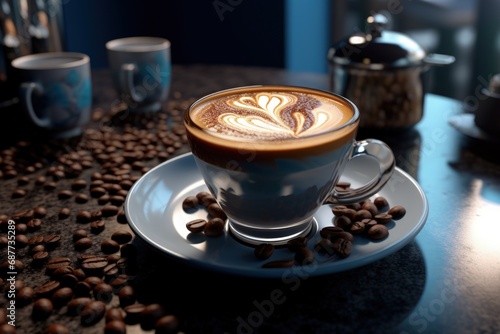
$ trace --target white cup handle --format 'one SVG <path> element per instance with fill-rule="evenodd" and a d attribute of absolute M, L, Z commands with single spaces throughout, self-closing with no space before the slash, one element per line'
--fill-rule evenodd
<path fill-rule="evenodd" d="M 38 94 L 43 94 L 44 90 L 40 84 L 33 82 L 25 82 L 20 85 L 21 100 L 31 119 L 36 125 L 43 128 L 47 128 L 51 126 L 50 118 L 47 117 L 41 118 L 37 115 L 33 107 L 32 100 L 33 93 Z"/>
<path fill-rule="evenodd" d="M 392 176 L 395 166 L 395 158 L 393 153 L 389 146 L 380 140 L 374 139 L 365 139 L 367 140 L 358 141 L 354 143 L 353 151 L 350 159 L 359 156 L 368 156 L 374 158 L 378 162 L 379 170 L 378 176 L 373 179 L 367 184 L 359 188 L 339 191 L 338 189 L 335 189 L 326 201 L 325 204 L 351 204 L 362 201 L 372 196 L 380 190 Z"/>
<path fill-rule="evenodd" d="M 137 65 L 132 63 L 126 63 L 121 66 L 120 77 L 121 75 L 120 82 L 121 80 L 122 89 L 134 102 L 138 103 L 142 102 L 145 98 L 145 94 L 141 94 L 135 87 L 134 82 L 134 73 L 138 71 Z"/>

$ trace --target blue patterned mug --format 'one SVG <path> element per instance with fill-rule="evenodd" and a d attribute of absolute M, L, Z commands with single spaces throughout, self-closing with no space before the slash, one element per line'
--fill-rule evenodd
<path fill-rule="evenodd" d="M 52 136 L 56 138 L 68 138 L 81 134 L 90 117 L 92 102 L 90 59 L 86 54 L 67 52 L 52 52 L 29 55 L 12 60 L 12 66 L 17 70 L 20 83 L 19 90 L 20 100 L 24 110 L 35 125 L 45 130 Z"/>
<path fill-rule="evenodd" d="M 171 75 L 170 42 L 166 39 L 154 37 L 129 37 L 110 41 L 106 43 L 106 47 L 110 66 L 115 86 L 121 100 L 125 102 L 128 106 L 129 110 L 147 112 L 160 110 L 164 101 L 168 98 L 170 87 Z"/>

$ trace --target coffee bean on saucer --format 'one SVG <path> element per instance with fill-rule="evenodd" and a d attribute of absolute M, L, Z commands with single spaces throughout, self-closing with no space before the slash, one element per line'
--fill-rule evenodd
<path fill-rule="evenodd" d="M 335 226 L 339 227 L 344 230 L 347 231 L 351 229 L 352 223 L 351 219 L 346 216 L 337 216 L 339 217 L 335 217 L 334 222 Z"/>
<path fill-rule="evenodd" d="M 204 228 L 204 234 L 209 237 L 216 237 L 222 235 L 224 232 L 225 221 L 223 219 L 219 218 L 211 218 L 206 224 Z"/>
<path fill-rule="evenodd" d="M 288 268 L 293 266 L 294 264 L 294 259 L 287 259 L 285 260 L 276 260 L 264 263 L 262 266 L 264 268 Z"/>
<path fill-rule="evenodd" d="M 393 220 L 399 220 L 404 217 L 406 213 L 406 209 L 402 206 L 401 205 L 397 205 L 393 207 L 387 212 L 387 213 L 391 215 Z"/>
<path fill-rule="evenodd" d="M 226 220 L 227 218 L 226 214 L 223 211 L 220 206 L 216 203 L 211 203 L 211 204 L 207 206 L 207 210 L 210 216 L 214 217 L 215 218 L 219 218 L 223 220 Z"/>
<path fill-rule="evenodd" d="M 315 261 L 315 256 L 313 251 L 309 248 L 305 247 L 298 249 L 295 255 L 294 259 L 296 263 L 300 265 L 305 265 L 310 264 Z"/>
<path fill-rule="evenodd" d="M 69 334 L 70 332 L 69 328 L 66 325 L 62 324 L 52 324 L 45 328 L 43 334 Z"/>
<path fill-rule="evenodd" d="M 348 189 L 351 185 L 351 183 L 346 181 L 341 181 L 337 182 L 335 186 L 344 190 Z"/>
<path fill-rule="evenodd" d="M 288 249 L 294 252 L 295 252 L 299 249 L 307 246 L 308 238 L 306 237 L 297 237 L 288 241 L 286 245 Z"/>
<path fill-rule="evenodd" d="M 46 298 L 41 298 L 36 300 L 33 304 L 32 313 L 32 319 L 35 321 L 44 320 L 48 318 L 52 313 L 54 308 L 53 304 L 50 299 Z"/>
<path fill-rule="evenodd" d="M 182 203 L 182 207 L 185 211 L 189 211 L 195 208 L 200 204 L 199 199 L 195 196 L 189 196 L 185 198 Z"/>
<path fill-rule="evenodd" d="M 368 233 L 369 238 L 373 239 L 374 240 L 379 240 L 384 238 L 388 236 L 389 235 L 389 231 L 387 227 L 385 225 L 377 224 L 369 229 L 367 233 Z"/>
<path fill-rule="evenodd" d="M 385 213 L 387 214 L 379 214 L 373 217 L 377 222 L 377 223 L 381 224 L 385 224 L 389 223 L 393 219 L 392 215 Z"/>
<path fill-rule="evenodd" d="M 386 198 L 381 196 L 379 196 L 375 198 L 373 202 L 379 210 L 381 210 L 389 206 L 389 204 Z"/>
<path fill-rule="evenodd" d="M 362 221 L 355 221 L 357 222 L 353 222 L 349 231 L 351 233 L 355 235 L 357 235 L 363 233 L 365 230 L 365 223 Z"/>
<path fill-rule="evenodd" d="M 204 219 L 195 219 L 191 221 L 190 220 L 187 224 L 186 222 L 186 228 L 192 233 L 199 233 L 203 232 L 207 223 L 208 222 Z"/>
<path fill-rule="evenodd" d="M 374 216 L 378 214 L 378 209 L 376 205 L 370 200 L 365 200 L 367 201 L 364 201 L 361 207 L 362 210 L 366 210 L 370 212 L 372 216 Z M 368 218 L 370 217 L 365 217 Z"/>
<path fill-rule="evenodd" d="M 365 209 L 361 209 L 359 210 L 358 210 L 354 216 L 354 217 L 353 221 L 360 221 L 364 219 L 371 218 L 374 216 L 371 212 Z"/>
<path fill-rule="evenodd" d="M 319 238 L 316 242 L 314 246 L 315 249 L 318 253 L 323 254 L 331 255 L 334 254 L 333 243 L 329 239 L 323 238 Z"/>
<path fill-rule="evenodd" d="M 179 325 L 179 320 L 177 316 L 168 314 L 164 316 L 157 320 L 157 321 L 155 325 L 155 334 L 173 334 L 178 333 Z"/>
<path fill-rule="evenodd" d="M 333 243 L 333 249 L 337 256 L 344 258 L 349 257 L 352 252 L 352 247 L 353 249 L 352 243 L 351 241 L 344 239 L 340 238 L 342 239 L 336 239 Z"/>
<path fill-rule="evenodd" d="M 254 250 L 254 255 L 259 259 L 263 260 L 267 259 L 271 257 L 274 251 L 274 245 L 273 245 L 269 243 L 264 243 L 257 245 Z"/>

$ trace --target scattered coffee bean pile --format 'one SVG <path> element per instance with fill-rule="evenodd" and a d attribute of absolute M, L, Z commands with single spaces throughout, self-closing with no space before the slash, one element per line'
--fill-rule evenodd
<path fill-rule="evenodd" d="M 186 140 L 182 123 L 182 111 L 193 101 L 183 100 L 174 93 L 164 112 L 128 115 L 124 109 L 117 108 L 108 113 L 98 108 L 93 111 L 93 127 L 87 129 L 81 137 L 62 141 L 20 141 L 0 151 L 0 179 L 3 179 L 2 200 L 0 219 L 0 288 L 5 293 L 0 296 L 0 333 L 15 333 L 16 329 L 28 333 L 69 333 L 74 318 L 78 319 L 80 326 L 87 327 L 102 323 L 102 333 L 126 333 L 127 325 L 140 325 L 143 330 L 154 330 L 158 333 L 177 333 L 181 326 L 178 316 L 168 313 L 160 303 L 142 304 L 136 295 L 135 278 L 140 272 L 136 246 L 132 243 L 134 236 L 128 226 L 122 206 L 129 190 L 137 180 L 154 166 L 186 148 Z M 5 306 L 13 299 L 9 292 L 15 292 L 16 314 L 16 328 L 9 325 Z M 15 285 L 7 284 L 10 272 L 15 272 Z M 8 253 L 15 248 L 15 260 L 9 262 Z"/>
<path fill-rule="evenodd" d="M 287 242 L 285 246 L 294 254 L 293 258 L 282 260 L 273 260 L 263 263 L 262 268 L 287 268 L 296 265 L 306 265 L 312 263 L 316 258 L 315 252 L 322 255 L 335 256 L 340 259 L 349 257 L 353 249 L 353 242 L 356 237 L 363 237 L 369 240 L 381 240 L 387 238 L 389 234 L 388 224 L 404 217 L 407 210 L 402 206 L 398 205 L 390 207 L 388 202 L 382 195 L 373 199 L 369 199 L 359 203 L 332 206 L 332 213 L 334 214 L 333 225 L 322 228 L 319 232 L 319 236 L 311 236 L 316 238 L 313 249 L 308 248 L 308 237 L 297 237 Z M 211 194 L 204 192 L 200 192 L 194 196 L 187 196 L 182 203 L 183 209 L 190 214 L 199 207 L 207 208 L 209 220 L 201 218 L 190 221 L 185 225 L 191 233 L 204 233 L 208 236 L 218 236 L 224 233 L 224 223 L 227 217 L 222 211 Z M 275 248 L 274 244 L 264 243 L 254 247 L 254 256 L 260 260 L 266 260 L 271 258 Z M 351 183 L 339 182 L 336 187 L 341 190 L 349 189 Z M 213 224 L 213 220 L 217 222 L 217 232 L 213 232 Z"/>

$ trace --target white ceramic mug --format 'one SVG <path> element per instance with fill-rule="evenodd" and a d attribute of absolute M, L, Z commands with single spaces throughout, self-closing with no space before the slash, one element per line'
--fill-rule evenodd
<path fill-rule="evenodd" d="M 164 101 L 168 98 L 170 88 L 171 76 L 170 42 L 166 39 L 154 37 L 130 37 L 126 38 L 116 39 L 106 43 L 106 47 L 110 66 L 115 86 L 119 95 L 120 99 L 126 103 L 131 111 L 140 111 L 147 112 L 160 110 Z"/>
<path fill-rule="evenodd" d="M 46 131 L 52 136 L 58 138 L 66 138 L 76 136 L 82 133 L 84 126 L 89 122 L 92 103 L 92 92 L 90 59 L 86 54 L 67 52 L 49 52 L 23 56 L 12 61 L 12 66 L 16 71 L 20 83 L 19 90 L 20 100 L 27 115 L 36 126 Z"/>

